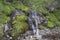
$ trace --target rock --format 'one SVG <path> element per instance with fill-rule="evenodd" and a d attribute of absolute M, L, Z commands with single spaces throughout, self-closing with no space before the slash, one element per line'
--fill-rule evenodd
<path fill-rule="evenodd" d="M 31 35 L 33 35 L 33 32 L 32 31 L 28 31 L 24 34 Z"/>
<path fill-rule="evenodd" d="M 55 33 L 60 33 L 60 27 L 56 27 L 50 30 L 52 31 L 50 32 Z"/>
<path fill-rule="evenodd" d="M 46 39 L 51 39 L 55 40 L 60 39 L 60 34 L 47 34 L 42 36 L 44 40 L 45 39 L 48 38 Z"/>
<path fill-rule="evenodd" d="M 60 34 L 52 33 L 53 32 L 49 29 L 45 28 L 44 30 L 39 30 L 40 33 L 39 37 L 40 36 L 41 35 L 42 36 L 40 39 L 40 37 L 37 38 L 36 35 L 32 35 L 32 31 L 28 31 L 24 33 L 22 37 L 20 37 L 20 40 L 60 40 Z M 23 37 L 24 35 L 25 37 L 26 38 Z M 52 30 L 53 30 L 53 29 L 52 28 Z M 29 36 L 26 36 L 27 35 Z"/>

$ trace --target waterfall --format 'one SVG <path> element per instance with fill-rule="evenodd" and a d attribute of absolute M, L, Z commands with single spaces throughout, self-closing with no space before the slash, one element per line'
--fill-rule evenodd
<path fill-rule="evenodd" d="M 40 24 L 40 22 L 38 14 L 36 11 L 37 10 L 31 10 L 29 16 L 29 23 L 32 28 L 34 35 L 39 36 L 39 33 L 38 24 Z"/>

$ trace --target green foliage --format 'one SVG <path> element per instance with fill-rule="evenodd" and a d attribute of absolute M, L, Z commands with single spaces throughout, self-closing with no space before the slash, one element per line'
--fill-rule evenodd
<path fill-rule="evenodd" d="M 49 28 L 53 28 L 54 26 L 54 24 L 50 21 L 48 21 L 47 26 Z"/>
<path fill-rule="evenodd" d="M 53 13 L 49 13 L 49 15 L 45 17 L 49 18 L 47 19 L 49 20 L 56 26 L 60 26 L 60 22 Z"/>
<path fill-rule="evenodd" d="M 0 1 L 0 24 L 3 24 L 11 19 L 9 18 L 8 14 L 9 16 L 10 14 L 13 9 L 14 8 L 10 5 L 12 4 L 7 4 L 3 2 L 5 1 Z"/>
<path fill-rule="evenodd" d="M 14 24 L 20 22 L 26 22 L 27 21 L 27 17 L 23 15 L 17 15 L 13 23 Z"/>
<path fill-rule="evenodd" d="M 27 13 L 29 13 L 29 9 L 26 5 L 25 7 L 21 2 L 14 2 L 13 5 L 14 7 L 23 11 Z"/>
<path fill-rule="evenodd" d="M 26 5 L 31 8 L 40 12 L 47 15 L 46 18 L 49 20 L 47 21 L 51 21 L 47 23 L 49 24 L 50 22 L 52 27 L 52 24 L 56 26 L 60 26 L 60 14 L 59 16 L 60 12 L 60 9 L 59 8 L 54 10 L 54 11 L 55 12 L 51 13 L 44 7 L 47 6 L 48 6 L 52 4 L 55 0 L 24 0 L 25 5 Z M 49 27 L 50 27 L 50 26 L 49 25 Z"/>
<path fill-rule="evenodd" d="M 11 12 L 13 8 L 11 4 L 7 4 L 2 2 L 0 4 L 0 10 L 4 12 L 6 15 L 10 13 Z"/>
<path fill-rule="evenodd" d="M 47 4 L 47 6 L 51 4 L 54 0 L 24 0 L 24 4 L 33 9 L 43 13 L 47 13 L 48 12 L 44 6 L 46 6 Z"/>
<path fill-rule="evenodd" d="M 0 24 L 2 24 L 10 20 L 10 18 L 5 15 L 6 14 L 0 13 Z"/>
<path fill-rule="evenodd" d="M 60 8 L 57 9 L 56 8 L 53 12 L 53 13 L 60 22 Z"/>
<path fill-rule="evenodd" d="M 27 19 L 28 18 L 22 15 L 17 15 L 16 18 L 13 23 L 14 25 L 14 27 L 12 31 L 12 36 L 13 34 L 14 38 L 18 36 L 22 33 L 28 30 L 28 24 L 26 23 Z"/>
<path fill-rule="evenodd" d="M 51 2 L 55 0 L 53 0 L 24 0 L 25 5 L 27 5 L 31 7 L 33 5 L 37 5 L 35 6 L 40 5 L 48 4 L 53 3 Z"/>
<path fill-rule="evenodd" d="M 10 18 L 5 15 L 0 15 L 0 24 L 6 23 L 6 22 L 10 20 Z"/>
<path fill-rule="evenodd" d="M 42 6 L 38 6 L 32 5 L 32 9 L 33 9 L 45 14 L 48 13 L 47 9 Z"/>
<path fill-rule="evenodd" d="M 48 6 L 51 5 L 52 2 L 55 0 L 24 0 L 24 2 L 23 3 L 19 1 L 16 0 L 13 0 L 13 2 L 12 3 L 6 2 L 6 0 L 0 0 L 0 24 L 3 24 L 10 20 L 10 16 L 9 16 L 12 10 L 18 9 L 24 11 L 26 13 L 27 16 L 29 14 L 30 8 L 34 9 L 34 10 L 37 10 L 39 12 L 47 15 L 46 17 L 48 19 L 48 22 L 47 22 L 46 27 L 48 27 L 48 28 L 53 28 L 54 26 L 60 26 L 60 8 L 54 10 L 53 13 L 51 13 L 45 8 L 45 6 Z M 17 15 L 14 21 L 13 21 L 13 26 L 15 26 L 13 27 L 12 34 L 14 38 L 15 38 L 20 35 L 21 33 L 25 32 L 26 30 L 28 30 L 27 17 L 22 15 Z M 43 25 L 39 25 L 39 29 L 44 29 L 44 26 Z M 2 33 L 0 30 L 0 38 Z M 23 4 L 24 3 L 24 4 Z M 26 5 L 26 6 L 25 5 Z"/>
<path fill-rule="evenodd" d="M 0 40 L 2 39 L 3 29 L 0 24 Z"/>
<path fill-rule="evenodd" d="M 15 8 L 19 9 L 25 12 L 27 16 L 29 12 L 29 8 L 25 6 L 20 2 L 15 1 L 12 3 L 6 2 L 6 0 L 2 0 L 4 1 L 0 0 L 0 15 L 1 13 L 0 18 L 1 19 L 0 22 L 2 24 L 8 21 L 9 21 L 9 16 L 7 15 L 10 15 L 11 11 L 14 10 L 15 10 Z M 1 20 L 2 20 L 2 21 L 1 22 Z"/>
<path fill-rule="evenodd" d="M 25 21 L 23 22 L 27 21 L 27 17 L 23 15 L 17 15 L 16 18 L 17 21 L 22 21 L 20 22 Z"/>

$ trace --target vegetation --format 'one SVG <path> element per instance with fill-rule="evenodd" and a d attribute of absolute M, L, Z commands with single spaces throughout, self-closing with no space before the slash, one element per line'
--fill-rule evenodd
<path fill-rule="evenodd" d="M 38 11 L 43 14 L 45 14 L 47 19 L 49 20 L 47 24 L 47 27 L 50 28 L 51 27 L 52 29 L 54 26 L 60 26 L 60 23 L 59 18 L 60 20 L 59 16 L 60 12 L 58 11 L 60 11 L 60 7 L 54 8 L 56 9 L 52 12 L 51 12 L 45 7 L 50 7 L 48 6 L 53 4 L 51 3 L 54 3 L 55 0 L 25 0 L 24 3 L 24 4 L 33 9 Z M 57 1 L 58 1 L 59 0 L 57 0 Z M 38 2 L 38 3 L 37 4 L 37 2 Z M 57 6 L 57 5 L 56 4 L 56 6 Z M 58 6 L 59 6 L 59 5 L 58 4 Z M 53 5 L 53 7 L 54 7 L 54 6 Z M 52 25 L 49 25 L 50 24 Z M 52 27 L 52 26 L 53 26 L 53 27 Z"/>
<path fill-rule="evenodd" d="M 1 28 L 3 28 L 0 24 L 0 40 L 1 40 L 2 36 L 3 29 Z"/>
<path fill-rule="evenodd" d="M 14 25 L 14 27 L 12 31 L 12 36 L 14 36 L 14 38 L 15 38 L 21 34 L 22 33 L 23 33 L 28 30 L 28 24 L 26 23 L 27 19 L 27 17 L 22 15 L 17 15 L 13 23 Z"/>
<path fill-rule="evenodd" d="M 44 25 L 49 28 L 58 27 L 60 26 L 60 7 L 55 8 L 51 13 L 48 9 L 50 8 L 47 9 L 46 7 L 49 7 L 51 4 L 52 6 L 52 4 L 55 0 L 24 0 L 23 3 L 19 0 L 18 1 L 16 0 L 10 0 L 12 1 L 8 0 L 0 0 L 0 25 L 4 24 L 9 21 L 10 21 L 11 12 L 14 10 L 18 10 L 16 9 L 23 11 L 26 15 L 30 15 L 29 14 L 30 9 L 36 10 L 41 13 L 45 15 L 45 16 L 48 20 L 47 24 Z M 23 33 L 28 30 L 28 26 L 29 26 L 27 22 L 28 20 L 26 16 L 22 15 L 16 15 L 15 20 L 12 21 L 14 22 L 12 22 L 14 27 L 13 28 L 11 32 L 13 37 L 15 38 L 22 33 Z M 43 29 L 44 29 L 44 26 L 43 25 L 39 25 L 40 27 L 38 28 Z M 0 32 L 0 35 L 2 34 L 1 30 Z M 59 0 L 56 0 L 57 1 Z M 56 4 L 56 6 L 57 6 L 57 5 Z M 0 36 L 0 37 L 1 37 L 2 36 Z"/>

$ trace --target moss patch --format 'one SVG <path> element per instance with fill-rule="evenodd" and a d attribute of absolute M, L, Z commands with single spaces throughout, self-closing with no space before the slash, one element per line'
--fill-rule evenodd
<path fill-rule="evenodd" d="M 28 25 L 26 21 L 27 21 L 27 17 L 22 15 L 17 15 L 15 20 L 13 21 L 14 27 L 12 31 L 12 36 L 13 34 L 14 38 L 18 36 L 22 33 L 23 33 L 28 30 Z"/>

